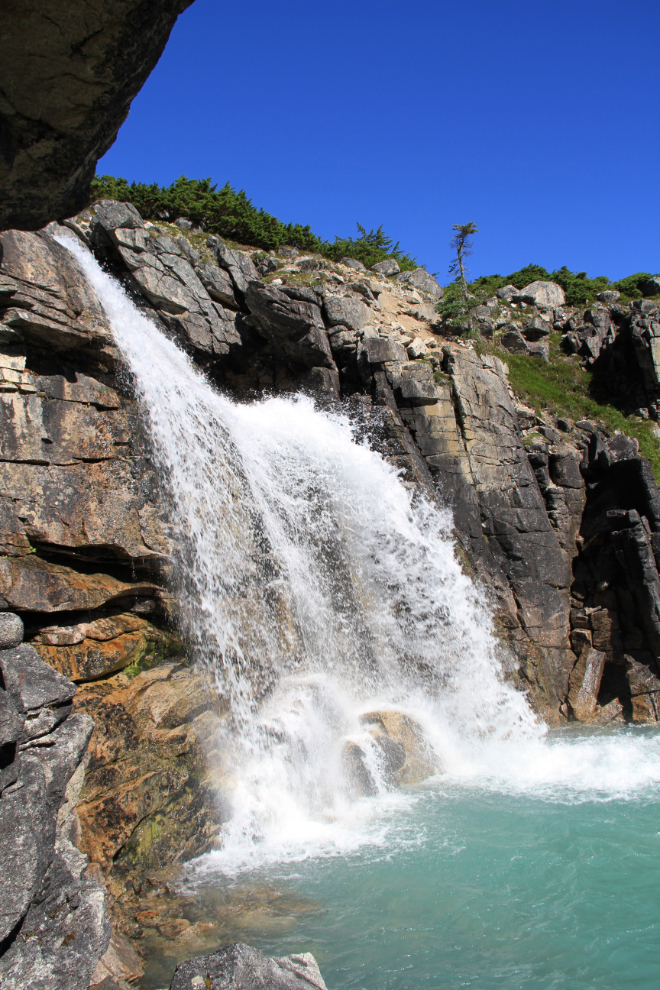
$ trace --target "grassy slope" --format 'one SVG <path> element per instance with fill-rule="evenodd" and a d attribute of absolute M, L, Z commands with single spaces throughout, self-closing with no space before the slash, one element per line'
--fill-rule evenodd
<path fill-rule="evenodd" d="M 601 423 L 609 433 L 613 433 L 617 430 L 638 440 L 641 454 L 649 460 L 653 469 L 656 479 L 660 481 L 660 442 L 654 434 L 655 424 L 634 416 L 626 417 L 613 406 L 597 401 L 592 394 L 592 374 L 580 368 L 577 357 L 564 355 L 560 349 L 561 333 L 553 333 L 550 338 L 550 362 L 546 363 L 541 358 L 512 355 L 502 349 L 488 347 L 508 364 L 510 370 L 509 379 L 514 390 L 541 415 L 544 410 L 575 420 L 586 419 Z"/>

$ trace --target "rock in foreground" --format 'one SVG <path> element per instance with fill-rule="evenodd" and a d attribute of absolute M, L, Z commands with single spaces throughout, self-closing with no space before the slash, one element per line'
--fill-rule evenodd
<path fill-rule="evenodd" d="M 316 961 L 310 953 L 298 954 L 277 958 L 269 958 L 256 949 L 242 943 L 235 943 L 211 955 L 199 957 L 180 964 L 177 968 L 169 990 L 205 990 L 289 990 L 327 990 Z"/>

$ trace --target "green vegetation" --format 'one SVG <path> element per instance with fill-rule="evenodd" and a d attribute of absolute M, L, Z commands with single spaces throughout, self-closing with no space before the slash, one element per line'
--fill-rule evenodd
<path fill-rule="evenodd" d="M 599 394 L 596 380 L 592 373 L 580 368 L 577 356 L 565 356 L 560 349 L 561 334 L 556 332 L 550 336 L 550 362 L 546 363 L 541 358 L 513 355 L 501 349 L 488 347 L 509 365 L 509 379 L 514 390 L 530 404 L 540 416 L 544 410 L 575 420 L 585 419 L 602 423 L 606 430 L 613 434 L 616 430 L 638 439 L 641 454 L 649 460 L 656 477 L 660 481 L 660 443 L 654 433 L 654 424 L 634 416 L 626 417 L 607 402 L 607 396 Z"/>
<path fill-rule="evenodd" d="M 584 305 L 594 301 L 597 294 L 607 289 L 618 290 L 625 299 L 642 298 L 640 287 L 643 282 L 652 277 L 649 273 L 637 273 L 617 282 L 612 282 L 605 276 L 589 278 L 585 272 L 572 272 L 566 266 L 551 272 L 538 265 L 531 264 L 507 276 L 493 275 L 480 277 L 470 284 L 470 290 L 475 294 L 485 297 L 492 296 L 499 288 L 510 284 L 520 289 L 534 281 L 551 281 L 561 285 L 565 292 L 567 305 L 575 306 Z"/>
<path fill-rule="evenodd" d="M 218 234 L 246 246 L 268 250 L 278 250 L 283 244 L 295 247 L 302 251 L 319 254 L 333 261 L 349 256 L 369 267 L 388 258 L 396 259 L 402 270 L 411 270 L 418 266 L 416 260 L 404 251 L 385 234 L 382 227 L 368 232 L 359 223 L 357 238 L 335 238 L 334 242 L 328 242 L 314 234 L 309 226 L 283 223 L 262 209 L 257 209 L 243 190 L 236 192 L 228 183 L 219 190 L 211 179 L 191 180 L 183 176 L 166 188 L 156 184 L 128 183 L 126 179 L 105 175 L 94 178 L 91 190 L 92 200 L 111 199 L 133 203 L 145 220 L 172 222 L 183 216 L 203 226 L 206 232 Z"/>

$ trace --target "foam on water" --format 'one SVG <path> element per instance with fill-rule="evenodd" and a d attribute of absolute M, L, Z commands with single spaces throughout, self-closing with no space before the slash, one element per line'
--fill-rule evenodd
<path fill-rule="evenodd" d="M 349 853 L 368 843 L 377 848 L 395 840 L 397 812 L 416 799 L 412 793 L 391 794 L 383 782 L 380 751 L 361 724 L 360 714 L 388 707 L 409 713 L 420 723 L 435 754 L 441 780 L 462 786 L 569 801 L 657 796 L 660 780 L 659 737 L 633 731 L 548 736 L 520 693 L 502 680 L 500 651 L 483 593 L 461 570 L 454 553 L 450 515 L 409 492 L 390 465 L 357 439 L 349 417 L 342 412 L 320 412 L 309 397 L 277 397 L 242 405 L 219 393 L 181 350 L 145 316 L 77 241 L 62 237 L 96 291 L 133 379 L 160 472 L 170 493 L 178 550 L 182 626 L 198 663 L 210 671 L 229 713 L 223 746 L 235 771 L 223 848 L 211 860 L 228 874 L 263 863 Z M 360 745 L 379 794 L 363 799 L 353 795 L 342 754 L 348 740 Z"/>

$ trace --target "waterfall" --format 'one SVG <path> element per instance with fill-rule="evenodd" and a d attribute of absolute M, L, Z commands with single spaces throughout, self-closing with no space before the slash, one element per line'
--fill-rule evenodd
<path fill-rule="evenodd" d="M 169 493 L 178 548 L 181 625 L 195 660 L 209 672 L 228 713 L 223 746 L 232 769 L 231 818 L 224 829 L 227 866 L 362 841 L 355 821 L 364 821 L 376 803 L 408 799 L 392 793 L 385 780 L 382 751 L 360 717 L 369 712 L 394 710 L 409 715 L 423 729 L 427 757 L 441 770 L 458 772 L 479 762 L 479 754 L 537 744 L 544 732 L 522 695 L 502 680 L 500 650 L 483 590 L 462 571 L 454 551 L 451 515 L 403 485 L 395 469 L 362 441 L 346 411 L 319 411 L 308 396 L 277 397 L 241 404 L 220 393 L 186 355 L 131 300 L 80 244 L 64 237 L 59 241 L 72 251 L 97 294 L 133 381 L 160 475 Z M 372 785 L 371 798 L 356 793 L 347 768 L 347 746 L 357 746 Z"/>

